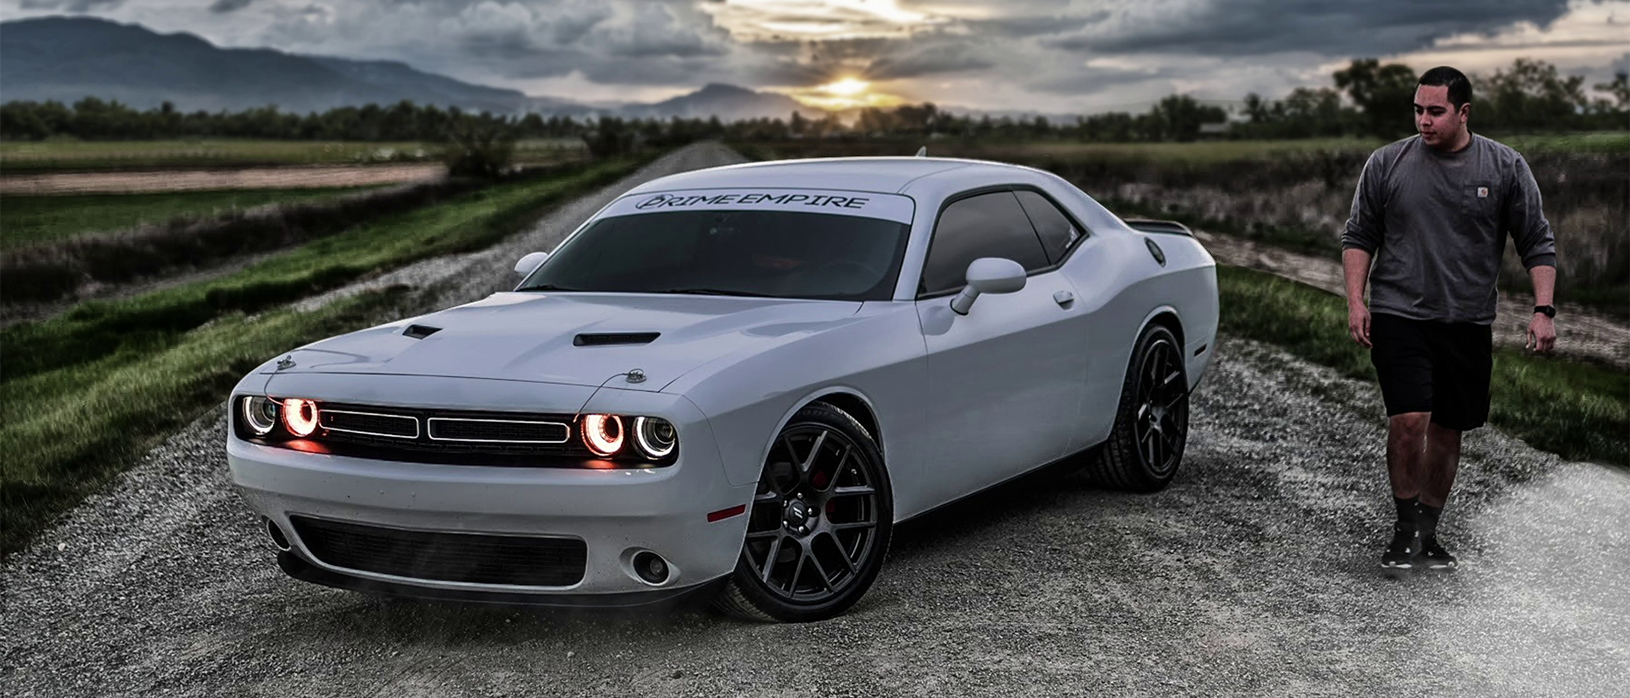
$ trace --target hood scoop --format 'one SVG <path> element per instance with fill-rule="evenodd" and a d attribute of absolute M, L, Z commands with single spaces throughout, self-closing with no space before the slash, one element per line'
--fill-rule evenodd
<path fill-rule="evenodd" d="M 572 343 L 576 346 L 629 345 L 641 345 L 650 343 L 661 335 L 657 332 L 643 332 L 639 333 L 582 333 L 575 336 Z"/>
<path fill-rule="evenodd" d="M 441 330 L 442 328 L 424 325 L 414 324 L 407 327 L 403 333 L 404 336 L 416 339 L 421 339 L 429 336 Z"/>

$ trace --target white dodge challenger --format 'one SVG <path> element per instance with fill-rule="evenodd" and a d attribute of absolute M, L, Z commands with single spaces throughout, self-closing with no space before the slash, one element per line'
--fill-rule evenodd
<path fill-rule="evenodd" d="M 342 588 L 428 598 L 563 605 L 636 605 L 698 593 L 730 612 L 767 621 L 810 621 L 839 615 L 862 596 L 879 573 L 895 524 L 1043 466 L 1074 458 L 1111 485 L 1147 492 L 1167 485 L 1183 458 L 1189 396 L 1210 361 L 1219 314 L 1215 269 L 1211 256 L 1178 224 L 1123 221 L 1069 183 L 1045 171 L 989 162 L 918 157 L 825 159 L 738 165 L 669 176 L 639 186 L 599 211 L 550 253 L 529 253 L 517 263 L 520 285 L 477 302 L 316 342 L 266 363 L 235 386 L 226 447 L 233 481 L 264 523 L 282 569 L 296 578 Z"/>

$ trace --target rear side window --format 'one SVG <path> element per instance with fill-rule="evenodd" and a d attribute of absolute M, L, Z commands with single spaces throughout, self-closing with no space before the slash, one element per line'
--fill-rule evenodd
<path fill-rule="evenodd" d="M 1083 235 L 1080 229 L 1052 202 L 1044 196 L 1034 191 L 1018 190 L 1015 194 L 1034 227 L 1051 262 L 1056 264 L 1061 261 L 1071 245 Z"/>
<path fill-rule="evenodd" d="M 1049 266 L 1049 260 L 1029 220 L 1014 194 L 1008 190 L 959 199 L 945 208 L 936 225 L 919 288 L 920 294 L 929 295 L 959 289 L 966 285 L 965 274 L 970 263 L 979 257 L 1000 257 L 1016 261 L 1029 272 Z"/>

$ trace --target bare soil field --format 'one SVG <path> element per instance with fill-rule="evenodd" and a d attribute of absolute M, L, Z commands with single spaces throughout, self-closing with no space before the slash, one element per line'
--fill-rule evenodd
<path fill-rule="evenodd" d="M 0 177 L 0 195 L 20 195 L 153 192 L 266 188 L 276 189 L 349 187 L 427 181 L 445 176 L 446 167 L 438 163 L 366 165 L 266 167 L 220 170 L 19 174 Z"/>

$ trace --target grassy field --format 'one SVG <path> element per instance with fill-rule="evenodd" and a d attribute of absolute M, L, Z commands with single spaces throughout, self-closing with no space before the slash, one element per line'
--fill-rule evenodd
<path fill-rule="evenodd" d="M 373 294 L 304 314 L 276 309 L 294 300 L 427 257 L 482 248 L 528 226 L 551 207 L 628 173 L 641 161 L 609 161 L 567 175 L 497 184 L 443 204 L 381 219 L 277 255 L 226 278 L 177 287 L 126 300 L 89 303 L 49 321 L 19 324 L 0 332 L 7 368 L 0 376 L 0 452 L 5 453 L 6 467 L 0 475 L 0 552 L 13 552 L 49 521 L 112 479 L 155 443 L 215 405 L 241 375 L 279 351 L 388 318 L 395 301 L 390 294 Z"/>
<path fill-rule="evenodd" d="M 1576 460 L 1591 460 L 1630 466 L 1630 376 L 1622 371 L 1504 348 L 1495 351 L 1492 384 L 1491 424 L 1539 448 Z M 1347 313 L 1344 299 L 1328 292 L 1258 271 L 1234 267 L 1219 267 L 1221 331 L 1277 345 L 1307 360 L 1334 368 L 1346 376 L 1374 382 L 1375 376 L 1367 350 L 1354 343 L 1347 334 Z"/>
<path fill-rule="evenodd" d="M 298 203 L 322 201 L 371 189 L 365 186 L 332 189 L 240 190 L 154 193 L 150 194 L 106 194 L 27 196 L 0 196 L 0 250 L 63 240 L 82 234 L 126 229 L 145 223 L 154 223 L 179 218 L 197 218 L 274 203 Z"/>
<path fill-rule="evenodd" d="M 415 142 L 289 141 L 277 140 L 199 139 L 193 140 L 125 141 L 92 141 L 60 140 L 36 142 L 0 141 L 0 174 L 12 174 L 66 171 L 224 168 L 257 166 L 334 165 L 436 160 L 438 145 Z M 517 142 L 515 153 L 517 164 L 541 164 L 580 159 L 585 149 L 578 139 L 528 139 Z"/>

